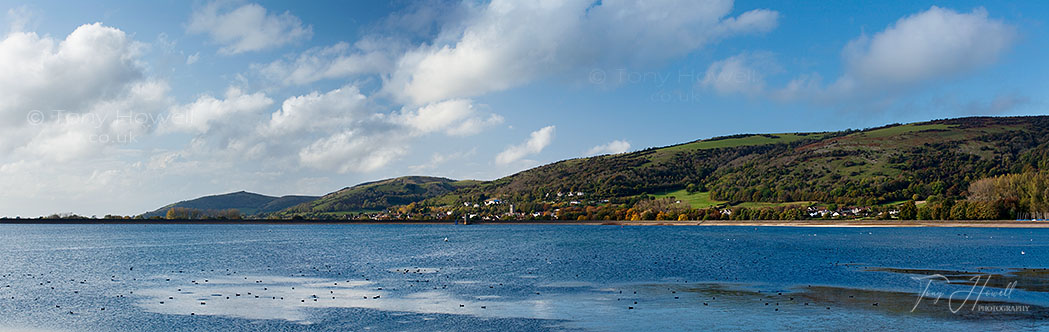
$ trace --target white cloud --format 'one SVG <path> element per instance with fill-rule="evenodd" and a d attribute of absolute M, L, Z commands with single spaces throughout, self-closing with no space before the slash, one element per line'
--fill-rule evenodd
<path fill-rule="evenodd" d="M 442 21 L 428 11 L 421 14 L 427 22 L 440 25 L 439 31 L 430 36 L 425 26 L 411 27 L 409 33 L 431 41 L 413 47 L 406 39 L 372 36 L 353 43 L 337 43 L 331 46 L 311 49 L 273 62 L 253 65 L 252 69 L 261 76 L 284 85 L 303 85 L 325 80 L 371 75 L 382 79 L 380 97 L 391 97 L 402 106 L 399 112 L 387 113 L 363 110 L 368 107 L 342 105 L 342 109 L 362 109 L 361 113 L 346 117 L 323 104 L 320 93 L 288 99 L 278 112 L 273 114 L 265 131 L 282 140 L 268 139 L 267 146 L 285 150 L 304 145 L 298 152 L 300 164 L 314 168 L 346 172 L 374 170 L 406 153 L 413 138 L 436 133 L 453 136 L 469 136 L 505 121 L 497 114 L 480 111 L 469 97 L 519 86 L 543 77 L 575 70 L 585 70 L 594 65 L 623 66 L 648 66 L 685 54 L 724 37 L 740 34 L 765 32 L 775 27 L 778 14 L 767 10 L 754 10 L 735 17 L 727 17 L 732 10 L 731 1 L 704 2 L 681 1 L 653 4 L 641 4 L 625 1 L 607 1 L 595 6 L 592 1 L 542 2 L 514 2 L 498 0 L 488 3 L 462 3 L 458 8 L 441 10 L 455 15 L 459 19 Z M 553 126 L 537 132 L 534 142 L 501 153 L 500 162 L 518 160 L 545 147 L 553 133 Z M 318 128 L 303 131 L 305 118 L 318 118 L 320 114 L 329 115 L 328 122 L 307 122 L 316 125 L 337 124 L 340 131 Z M 370 144 L 390 143 L 391 149 L 378 149 Z M 283 132 L 303 132 L 294 137 Z"/>
<path fill-rule="evenodd" d="M 714 63 L 709 66 L 700 85 L 706 88 L 711 88 L 721 94 L 742 94 L 755 95 L 764 91 L 766 74 L 782 71 L 769 53 L 743 53 Z"/>
<path fill-rule="evenodd" d="M 60 42 L 47 36 L 41 37 L 31 32 L 15 32 L 8 34 L 0 44 L 0 78 L 0 111 L 7 123 L 12 123 L 14 119 L 22 120 L 29 110 L 64 110 L 74 112 L 84 112 L 92 103 L 119 95 L 128 85 L 144 76 L 144 69 L 137 62 L 141 45 L 131 40 L 123 31 L 96 23 L 80 26 Z"/>
<path fill-rule="evenodd" d="M 407 153 L 407 149 L 398 137 L 383 135 L 370 135 L 357 130 L 346 131 L 318 140 L 306 147 L 298 154 L 302 164 L 313 168 L 333 170 L 340 173 L 353 172 L 367 172 L 376 170 Z"/>
<path fill-rule="evenodd" d="M 456 125 L 449 128 L 445 131 L 448 135 L 457 136 L 469 136 L 477 134 L 487 128 L 503 123 L 505 119 L 501 116 L 493 113 L 488 115 L 487 117 L 470 117 L 465 119 Z"/>
<path fill-rule="evenodd" d="M 191 65 L 199 61 L 200 55 L 200 53 L 198 52 L 196 53 L 191 55 L 186 58 L 186 63 L 187 65 Z"/>
<path fill-rule="evenodd" d="M 169 104 L 167 83 L 147 78 L 145 67 L 139 62 L 143 45 L 133 40 L 121 30 L 95 23 L 79 26 L 62 41 L 30 32 L 10 32 L 0 42 L 0 87 L 0 152 L 15 152 L 58 161 L 66 161 L 98 153 L 106 147 L 130 143 L 151 130 L 154 124 L 151 120 Z"/>
<path fill-rule="evenodd" d="M 774 93 L 776 97 L 787 100 L 804 99 L 819 101 L 830 101 L 896 94 L 905 91 L 913 91 L 914 87 L 929 83 L 953 78 L 993 64 L 1004 53 L 1012 46 L 1016 38 L 1015 28 L 999 20 L 991 19 L 985 9 L 978 8 L 964 14 L 948 9 L 933 6 L 928 10 L 902 18 L 884 30 L 869 37 L 864 35 L 848 43 L 843 51 L 844 73 L 832 83 L 823 88 L 819 74 L 804 75 L 793 80 L 783 89 Z"/>
<path fill-rule="evenodd" d="M 356 86 L 348 85 L 325 93 L 315 92 L 286 99 L 279 110 L 271 114 L 269 121 L 244 141 L 263 141 L 261 156 L 287 155 L 294 151 L 299 165 L 315 169 L 333 171 L 338 173 L 375 171 L 406 155 L 415 138 L 436 133 L 452 136 L 465 136 L 474 135 L 487 128 L 502 122 L 503 118 L 496 114 L 479 111 L 472 101 L 467 99 L 456 99 L 425 105 L 421 107 L 402 107 L 401 111 L 385 112 L 374 110 L 378 107 L 370 104 L 368 96 L 363 95 Z"/>
<path fill-rule="evenodd" d="M 64 206 L 76 212 L 136 208 L 145 202 L 166 202 L 216 190 L 252 189 L 245 184 L 274 181 L 270 188 L 286 190 L 279 177 L 325 178 L 328 172 L 398 172 L 383 170 L 412 151 L 412 145 L 435 136 L 472 136 L 505 120 L 470 97 L 508 89 L 556 75 L 584 74 L 593 68 L 655 67 L 729 36 L 767 31 L 776 26 L 777 13 L 763 9 L 732 16 L 731 1 L 684 1 L 650 2 L 573 0 L 562 2 L 519 2 L 498 0 L 490 2 L 463 2 L 434 10 L 424 5 L 413 12 L 377 23 L 379 29 L 405 28 L 405 32 L 369 36 L 353 43 L 338 43 L 252 66 L 258 75 L 284 85 L 306 85 L 327 80 L 370 76 L 334 90 L 312 88 L 260 89 L 245 81 L 219 95 L 203 95 L 178 103 L 172 102 L 167 82 L 153 78 L 151 70 L 168 76 L 170 64 L 192 65 L 201 61 L 201 53 L 183 54 L 162 34 L 152 46 L 140 43 L 121 30 L 97 23 L 82 26 L 64 38 L 23 32 L 25 24 L 17 22 L 0 44 L 0 175 L 0 182 L 30 189 L 0 195 L 0 210 L 9 211 L 29 201 L 16 197 L 30 192 L 35 199 L 50 199 L 49 203 L 33 203 L 35 207 Z M 252 2 L 206 2 L 191 14 L 185 29 L 210 40 L 225 55 L 276 49 L 312 37 L 312 28 L 288 12 L 274 12 Z M 532 132 L 528 140 L 497 155 L 496 163 L 514 163 L 542 151 L 553 140 L 553 125 Z M 433 156 L 430 166 L 473 155 L 474 151 Z M 147 147 L 121 144 L 120 135 L 145 136 Z M 151 49 L 165 57 L 147 65 L 141 53 Z M 39 123 L 28 124 L 33 109 L 47 112 Z M 293 97 L 266 95 L 288 90 L 297 91 Z M 363 94 L 357 85 L 376 83 L 366 89 Z M 148 150 L 158 141 L 164 149 Z M 618 144 L 609 144 L 608 150 L 623 149 Z M 188 136 L 190 140 L 178 148 L 179 140 Z M 144 192 L 140 188 L 167 188 Z M 342 176 L 331 181 L 352 181 Z"/>
<path fill-rule="evenodd" d="M 19 30 L 4 35 L 0 43 L 0 121 L 0 183 L 20 190 L 0 192 L 0 212 L 33 216 L 47 213 L 126 210 L 129 204 L 163 191 L 141 189 L 169 187 L 151 185 L 156 173 L 138 171 L 137 162 L 128 161 L 142 156 L 135 143 L 147 140 L 172 102 L 167 82 L 150 77 L 147 65 L 142 63 L 142 54 L 147 45 L 136 41 L 122 30 L 96 23 L 81 25 L 62 39 Z M 63 211 L 49 210 L 59 206 Z"/>
<path fill-rule="evenodd" d="M 266 130 L 266 135 L 286 135 L 300 132 L 304 130 L 314 130 L 337 127 L 344 127 L 349 125 L 354 121 L 366 116 L 364 107 L 367 99 L 355 86 L 349 85 L 322 94 L 316 91 L 306 95 L 291 97 L 283 102 L 281 109 L 272 114 Z"/>
<path fill-rule="evenodd" d="M 9 23 L 9 28 L 8 32 L 20 32 L 24 31 L 33 15 L 27 6 L 23 5 L 22 6 L 11 8 L 7 10 L 7 19 Z"/>
<path fill-rule="evenodd" d="M 147 190 L 146 193 L 136 190 L 148 181 L 132 173 L 127 163 L 107 159 L 74 163 L 57 163 L 37 159 L 33 160 L 20 160 L 5 164 L 0 164 L 0 182 L 7 187 L 20 189 L 0 191 L 0 210 L 9 216 L 14 216 L 14 211 L 24 217 L 34 217 L 51 213 L 66 212 L 100 211 L 103 206 L 113 209 L 113 203 L 133 199 L 135 195 L 147 195 L 158 190 Z M 138 182 L 133 186 L 128 182 Z"/>
<path fill-rule="evenodd" d="M 726 16 L 733 10 L 731 1 L 700 2 L 687 0 L 654 2 L 606 1 L 596 4 L 590 1 L 521 2 L 496 0 L 473 10 L 474 14 L 462 25 L 454 25 L 442 32 L 433 43 L 420 46 L 407 52 L 398 62 L 395 69 L 386 79 L 384 87 L 389 94 L 409 103 L 420 104 L 453 98 L 469 97 L 519 86 L 542 77 L 599 66 L 621 67 L 628 66 L 646 66 L 689 53 L 709 43 L 731 35 L 767 31 L 776 25 L 778 14 L 767 10 L 750 11 L 734 18 Z"/>
<path fill-rule="evenodd" d="M 772 30 L 777 26 L 779 13 L 774 11 L 765 9 L 759 9 L 746 12 L 737 17 L 730 17 L 725 19 L 723 26 L 726 31 L 738 33 L 763 32 L 767 32 Z"/>
<path fill-rule="evenodd" d="M 36 133 L 27 144 L 15 151 L 61 162 L 100 155 L 107 147 L 136 143 L 147 136 L 157 124 L 160 110 L 171 102 L 166 95 L 169 89 L 167 83 L 156 81 L 141 81 L 131 85 L 120 95 L 113 98 L 100 101 L 93 105 L 84 113 L 54 113 L 54 118 L 49 121 L 30 126 Z"/>
<path fill-rule="evenodd" d="M 289 12 L 285 12 L 281 14 L 268 13 L 267 9 L 255 3 L 247 4 L 232 9 L 223 2 L 216 1 L 208 4 L 193 13 L 187 25 L 187 32 L 197 34 L 206 33 L 214 41 L 224 46 L 218 52 L 229 55 L 269 49 L 285 45 L 300 40 L 312 38 L 312 27 L 303 25 L 300 19 Z"/>
<path fill-rule="evenodd" d="M 200 96 L 193 102 L 189 104 L 173 107 L 167 119 L 168 125 L 163 127 L 161 132 L 173 132 L 182 131 L 201 134 L 209 132 L 217 124 L 241 121 L 240 116 L 252 113 L 260 113 L 273 104 L 273 100 L 268 97 L 263 93 L 245 94 L 239 88 L 229 87 L 223 99 L 219 99 L 209 95 Z"/>
<path fill-rule="evenodd" d="M 989 19 L 986 9 L 978 8 L 969 13 L 959 13 L 952 10 L 933 6 L 929 10 L 900 19 L 893 25 L 869 38 L 864 36 L 850 42 L 844 52 L 847 74 L 832 86 L 832 90 L 848 91 L 854 89 L 882 88 L 901 85 L 905 86 L 930 80 L 949 77 L 994 63 L 1002 53 L 1010 47 L 1015 39 L 1015 29 L 1001 21 Z"/>
<path fill-rule="evenodd" d="M 618 154 L 626 152 L 630 150 L 631 146 L 629 142 L 622 140 L 615 140 L 606 144 L 594 146 L 594 147 L 587 151 L 586 155 L 591 156 L 607 154 Z"/>
<path fill-rule="evenodd" d="M 374 42 L 361 41 L 357 43 L 352 50 L 349 44 L 343 42 L 327 47 L 310 49 L 292 58 L 277 60 L 265 65 L 253 65 L 252 68 L 271 80 L 287 85 L 303 85 L 323 80 L 341 78 L 364 74 L 374 74 L 388 72 L 392 66 L 390 51 L 385 45 Z"/>
<path fill-rule="evenodd" d="M 269 120 L 254 131 L 245 133 L 238 140 L 243 146 L 226 144 L 228 148 L 234 147 L 240 150 L 258 149 L 254 155 L 267 156 L 272 160 L 276 156 L 297 155 L 297 165 L 342 173 L 374 171 L 405 155 L 414 139 L 424 135 L 439 133 L 452 136 L 465 136 L 477 134 L 484 129 L 502 121 L 500 116 L 479 111 L 471 100 L 451 100 L 415 108 L 404 107 L 400 111 L 380 112 L 356 86 L 348 85 L 323 93 L 317 92 L 286 98 L 280 109 L 270 114 Z M 249 142 L 260 142 L 252 147 Z"/>
<path fill-rule="evenodd" d="M 40 159 L 26 159 L 0 164 L 0 183 L 19 190 L 0 191 L 0 211 L 7 216 L 33 217 L 59 212 L 73 212 L 83 215 L 103 215 L 108 213 L 135 214 L 154 209 L 168 203 L 200 195 L 239 190 L 253 190 L 247 184 L 252 181 L 262 182 L 254 172 L 247 172 L 241 167 L 234 168 L 233 163 L 189 156 L 182 152 L 149 151 L 122 149 L 115 152 L 66 163 L 58 163 Z"/>
<path fill-rule="evenodd" d="M 413 129 L 419 134 L 426 134 L 441 131 L 453 136 L 467 136 L 476 134 L 488 127 L 503 123 L 503 118 L 496 114 L 489 114 L 486 118 L 477 111 L 471 100 L 461 99 L 453 99 L 420 107 L 412 111 L 404 111 L 396 116 L 394 121 L 401 123 Z"/>
<path fill-rule="evenodd" d="M 547 126 L 531 133 L 529 139 L 519 145 L 511 146 L 507 148 L 496 156 L 496 163 L 503 165 L 509 164 L 518 161 L 527 156 L 539 153 L 546 147 L 551 144 L 554 137 L 555 126 Z"/>

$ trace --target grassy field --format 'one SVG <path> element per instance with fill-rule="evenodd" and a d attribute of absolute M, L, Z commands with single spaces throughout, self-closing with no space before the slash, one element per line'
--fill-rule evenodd
<path fill-rule="evenodd" d="M 727 203 L 726 201 L 719 201 L 710 198 L 710 192 L 700 192 L 689 194 L 686 190 L 682 189 L 677 191 L 667 192 L 651 195 L 656 198 L 673 198 L 688 204 L 693 208 L 699 208 L 699 209 L 717 206 Z M 779 203 L 771 202 L 743 202 L 732 206 L 734 207 L 753 208 L 779 207 L 790 206 L 808 206 L 817 202 L 805 201 L 796 201 L 794 202 L 783 202 Z"/>
<path fill-rule="evenodd" d="M 722 201 L 711 200 L 709 192 L 700 192 L 689 194 L 685 189 L 653 195 L 655 198 L 667 198 L 672 197 L 683 202 L 688 204 L 693 208 L 705 208 L 726 203 Z"/>

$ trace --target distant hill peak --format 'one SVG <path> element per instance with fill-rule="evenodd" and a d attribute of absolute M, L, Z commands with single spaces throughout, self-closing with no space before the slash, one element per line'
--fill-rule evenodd
<path fill-rule="evenodd" d="M 316 200 L 300 204 L 281 211 L 280 215 L 324 214 L 334 212 L 351 212 L 380 211 L 392 206 L 408 204 L 443 195 L 458 189 L 461 185 L 461 181 L 441 177 L 425 176 L 405 176 L 366 182 L 350 187 L 346 187 L 335 192 L 327 194 Z"/>
<path fill-rule="evenodd" d="M 319 198 L 312 196 L 289 196 L 275 197 L 241 190 L 234 192 L 204 196 L 195 199 L 180 201 L 143 214 L 146 218 L 158 216 L 163 218 L 169 209 L 177 207 L 208 211 L 217 211 L 235 209 L 246 215 L 264 214 L 281 210 L 294 205 L 313 200 Z"/>

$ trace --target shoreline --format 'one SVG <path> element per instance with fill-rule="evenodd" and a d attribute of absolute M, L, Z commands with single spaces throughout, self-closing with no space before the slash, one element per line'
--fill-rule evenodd
<path fill-rule="evenodd" d="M 1049 228 L 1049 222 L 1001 220 L 912 221 L 874 220 L 839 221 L 808 220 L 796 221 L 768 220 L 741 221 L 721 220 L 699 221 L 571 221 L 549 220 L 543 221 L 528 220 L 524 221 L 477 221 L 463 226 L 476 225 L 595 225 L 618 226 L 730 226 L 753 227 L 849 227 L 872 228 L 899 227 L 960 227 L 983 228 Z M 365 221 L 343 220 L 270 220 L 264 219 L 250 220 L 191 220 L 91 219 L 68 219 L 64 220 L 44 219 L 0 219 L 0 225 L 7 224 L 98 224 L 107 225 L 120 224 L 137 225 L 141 224 L 174 225 L 182 224 L 193 225 L 225 225 L 234 224 L 257 225 L 424 225 L 454 225 L 457 221 L 437 220 L 413 221 L 403 220 Z"/>

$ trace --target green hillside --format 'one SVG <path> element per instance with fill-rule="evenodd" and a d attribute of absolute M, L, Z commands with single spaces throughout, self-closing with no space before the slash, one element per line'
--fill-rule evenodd
<path fill-rule="evenodd" d="M 271 216 L 275 217 L 304 216 L 343 215 L 350 213 L 372 212 L 381 211 L 393 206 L 410 204 L 416 202 L 450 193 L 465 186 L 473 185 L 476 181 L 458 181 L 445 178 L 420 176 L 408 176 L 360 184 L 343 189 L 323 196 L 318 199 L 293 206 Z"/>
<path fill-rule="evenodd" d="M 460 189 L 446 196 L 426 202 L 435 205 L 475 201 L 491 196 L 518 203 L 518 208 L 531 209 L 559 202 L 548 194 L 562 192 L 583 192 L 590 202 L 628 203 L 652 195 L 673 196 L 697 207 L 724 202 L 731 206 L 773 206 L 777 203 L 798 202 L 866 206 L 926 198 L 963 199 L 971 182 L 983 178 L 1044 168 L 1049 134 L 1049 117 L 980 117 L 953 119 L 841 132 L 736 135 L 629 153 L 568 160 L 542 166 L 503 178 Z"/>
<path fill-rule="evenodd" d="M 288 195 L 274 199 L 257 210 L 257 214 L 266 214 L 280 211 L 304 203 L 316 200 L 320 197 L 314 196 Z"/>
<path fill-rule="evenodd" d="M 277 198 L 242 192 L 177 203 L 151 213 L 156 214 L 174 206 L 208 209 L 236 209 L 273 218 L 386 218 L 441 219 L 469 216 L 492 218 L 585 218 L 608 219 L 692 218 L 725 218 L 723 211 L 756 210 L 745 217 L 766 219 L 807 217 L 815 209 L 865 210 L 885 213 L 902 207 L 908 217 L 916 205 L 924 215 L 933 217 L 1014 216 L 1042 201 L 1019 198 L 961 204 L 952 202 L 968 198 L 970 185 L 980 180 L 1010 174 L 1025 174 L 1049 169 L 1049 117 L 976 117 L 890 125 L 872 129 L 811 133 L 749 134 L 720 137 L 629 153 L 563 160 L 491 181 L 458 181 L 439 177 L 409 176 L 359 184 L 317 198 L 288 196 Z M 854 217 L 871 216 L 869 211 Z"/>
<path fill-rule="evenodd" d="M 315 196 L 296 196 L 292 195 L 280 197 L 275 197 L 242 191 L 225 194 L 206 196 L 191 200 L 177 202 L 143 214 L 142 217 L 148 218 L 155 217 L 164 217 L 169 209 L 176 208 L 184 208 L 205 211 L 217 211 L 234 209 L 245 215 L 265 214 L 282 210 L 292 206 L 317 199 Z"/>
<path fill-rule="evenodd" d="M 693 208 L 707 208 L 725 204 L 727 202 L 721 201 L 717 201 L 710 198 L 710 192 L 689 192 L 685 189 L 681 189 L 679 190 L 653 195 L 654 198 L 667 198 L 681 201 Z"/>

